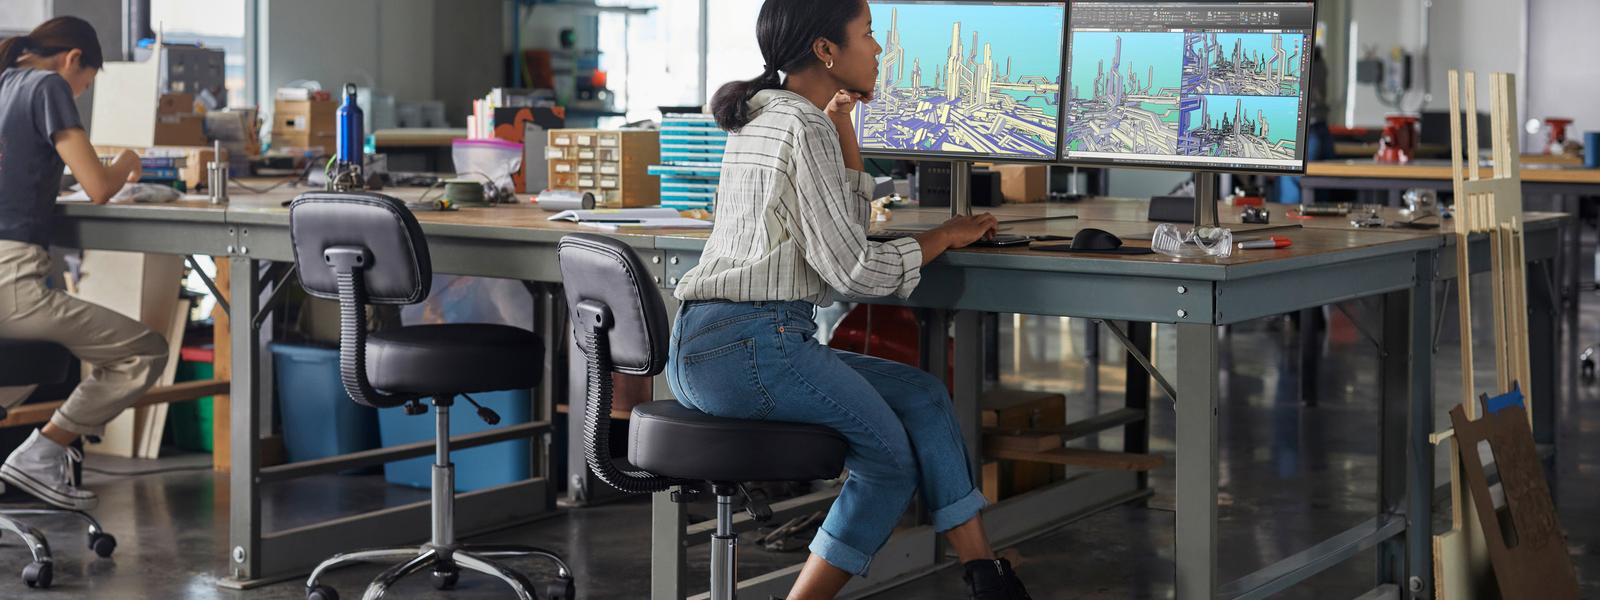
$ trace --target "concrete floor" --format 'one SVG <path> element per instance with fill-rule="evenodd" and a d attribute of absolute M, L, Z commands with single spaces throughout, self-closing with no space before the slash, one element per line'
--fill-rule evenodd
<path fill-rule="evenodd" d="M 1225 580 L 1250 572 L 1369 517 L 1375 502 L 1376 358 L 1371 346 L 1345 316 L 1335 311 L 1330 321 L 1321 405 L 1307 409 L 1298 402 L 1292 334 L 1283 319 L 1267 320 L 1232 329 L 1223 362 L 1233 370 L 1223 378 L 1220 565 Z M 0 598 L 166 598 L 280 600 L 304 598 L 299 582 L 286 582 L 247 592 L 223 591 L 214 585 L 225 568 L 227 480 L 202 468 L 210 457 L 192 456 L 161 460 L 156 466 L 178 470 L 135 477 L 88 473 L 88 484 L 102 495 L 98 515 L 122 543 L 113 560 L 95 560 L 83 543 L 83 532 L 72 519 L 33 519 L 52 539 L 57 558 L 56 587 L 48 592 L 28 591 L 16 575 L 29 560 L 13 536 L 0 539 Z M 1113 508 L 1008 550 L 1036 599 L 1173 597 L 1173 469 L 1169 466 L 1152 474 L 1153 496 L 1146 505 Z M 581 598 L 643 598 L 648 591 L 647 502 L 629 502 L 574 511 L 473 541 L 536 544 L 566 555 L 578 577 Z M 1558 504 L 1585 597 L 1600 597 L 1600 514 L 1592 508 L 1600 490 L 1600 388 L 1583 386 L 1577 400 L 1560 404 Z M 1039 337 L 1013 346 L 1011 319 L 1003 320 L 1002 359 L 1005 384 L 1068 393 L 1074 415 L 1121 406 L 1120 357 L 1102 369 L 1102 391 L 1092 400 L 1082 387 L 1082 321 L 1062 327 L 1057 319 L 1023 318 L 1022 323 Z M 329 477 L 271 487 L 265 506 L 274 529 L 312 522 L 355 509 L 409 502 L 423 497 L 420 491 L 384 485 L 380 477 Z M 1369 553 L 1328 571 L 1283 598 L 1352 598 L 1372 587 L 1375 560 Z M 964 599 L 957 569 L 947 569 L 877 596 L 888 599 Z M 506 592 L 490 579 L 467 576 L 455 594 L 435 593 L 424 576 L 394 591 L 402 598 L 504 598 Z M 1459 398 L 1452 385 L 1458 372 L 1453 327 L 1446 330 L 1436 363 L 1438 423 Z M 804 559 L 801 554 L 776 554 L 745 545 L 740 564 L 745 576 Z M 1154 402 L 1152 451 L 1171 455 L 1174 413 L 1159 396 Z M 369 566 L 334 571 L 325 581 L 353 598 L 381 567 Z M 1600 333 L 1600 297 L 1588 294 L 1580 341 L 1592 344 Z M 152 462 L 91 458 L 90 466 L 111 472 L 150 469 Z M 704 546 L 691 549 L 691 578 L 704 581 Z M 550 577 L 546 565 L 531 561 L 517 564 L 539 581 Z M 1376 315 L 1354 303 L 1349 312 L 1375 330 Z M 1158 361 L 1170 357 L 1170 336 L 1158 335 Z"/>

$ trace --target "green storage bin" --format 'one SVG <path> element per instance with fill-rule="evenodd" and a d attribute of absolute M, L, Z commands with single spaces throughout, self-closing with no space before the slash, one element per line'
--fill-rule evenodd
<path fill-rule="evenodd" d="M 171 442 L 180 450 L 195 452 L 213 453 L 213 397 L 205 397 L 196 400 L 174 403 L 169 408 L 167 428 L 171 435 Z M 214 378 L 214 368 L 212 363 L 206 362 L 184 360 L 179 363 L 175 380 L 179 382 L 209 380 Z"/>

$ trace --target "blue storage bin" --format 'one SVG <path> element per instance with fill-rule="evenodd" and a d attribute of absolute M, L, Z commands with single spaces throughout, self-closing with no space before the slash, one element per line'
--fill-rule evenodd
<path fill-rule="evenodd" d="M 273 344 L 277 404 L 282 421 L 285 450 L 289 462 L 301 462 L 373 449 L 379 445 L 377 410 L 351 402 L 339 378 L 339 350 L 321 347 L 287 344 Z"/>
<path fill-rule="evenodd" d="M 469 492 L 507 484 L 526 479 L 530 476 L 530 440 L 520 439 L 451 452 L 451 460 L 456 466 L 455 487 L 457 492 Z M 473 399 L 502 416 L 500 424 L 490 427 L 478 417 L 473 406 L 458 396 L 451 408 L 451 437 L 459 436 L 497 428 L 528 423 L 531 417 L 531 392 L 526 390 L 472 394 Z M 382 443 L 386 447 L 434 440 L 435 416 L 431 406 L 427 415 L 409 416 L 399 409 L 380 411 L 378 417 Z M 386 481 L 395 484 L 424 489 L 431 487 L 431 470 L 433 458 L 431 454 L 426 457 L 388 463 L 384 466 Z"/>

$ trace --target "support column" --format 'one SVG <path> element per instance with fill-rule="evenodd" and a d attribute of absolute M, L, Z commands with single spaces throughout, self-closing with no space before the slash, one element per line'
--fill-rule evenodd
<path fill-rule="evenodd" d="M 263 398 L 259 391 L 259 378 L 261 373 L 260 336 L 251 323 L 260 308 L 261 282 L 258 275 L 260 263 L 245 256 L 232 256 L 230 260 L 231 329 L 232 369 L 230 390 L 231 442 L 230 503 L 230 532 L 227 558 L 232 579 L 248 580 L 260 575 L 261 505 L 258 476 L 261 465 L 260 430 Z"/>
<path fill-rule="evenodd" d="M 1176 474 L 1176 596 L 1185 599 L 1211 599 L 1218 588 L 1217 551 L 1217 503 L 1219 460 L 1218 442 L 1219 364 L 1216 328 L 1212 324 L 1184 324 L 1177 325 Z"/>

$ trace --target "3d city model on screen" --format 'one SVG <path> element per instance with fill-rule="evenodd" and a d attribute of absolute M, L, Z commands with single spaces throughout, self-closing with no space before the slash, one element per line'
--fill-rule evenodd
<path fill-rule="evenodd" d="M 873 23 L 884 52 L 880 57 L 880 76 L 871 102 L 862 104 L 856 119 L 862 149 L 1027 159 L 1052 159 L 1056 156 L 1061 103 L 1064 4 L 980 5 L 882 2 L 871 4 Z"/>
<path fill-rule="evenodd" d="M 1306 28 L 1314 14 L 1309 4 L 1298 11 L 1291 5 L 1252 5 L 1241 3 L 1118 3 L 1082 2 L 1073 4 L 1068 53 L 1070 57 L 1062 147 L 1064 158 L 1087 160 L 1131 160 L 1163 165 L 1227 165 L 1290 170 L 1301 163 L 1308 40 Z"/>
<path fill-rule="evenodd" d="M 1228 95 L 1285 96 L 1300 96 L 1300 53 L 1305 37 L 1299 34 L 1227 34 L 1190 32 L 1184 34 L 1183 86 L 1194 93 Z"/>
<path fill-rule="evenodd" d="M 1085 32 L 1075 36 L 1071 68 L 1071 89 L 1066 136 L 1068 151 L 1111 152 L 1149 154 L 1173 154 L 1178 136 L 1182 36 L 1176 34 L 1136 32 Z"/>
<path fill-rule="evenodd" d="M 1247 159 L 1294 160 L 1298 118 L 1298 97 L 1198 95 L 1183 98 L 1180 121 L 1179 154 L 1185 156 L 1233 157 Z"/>

